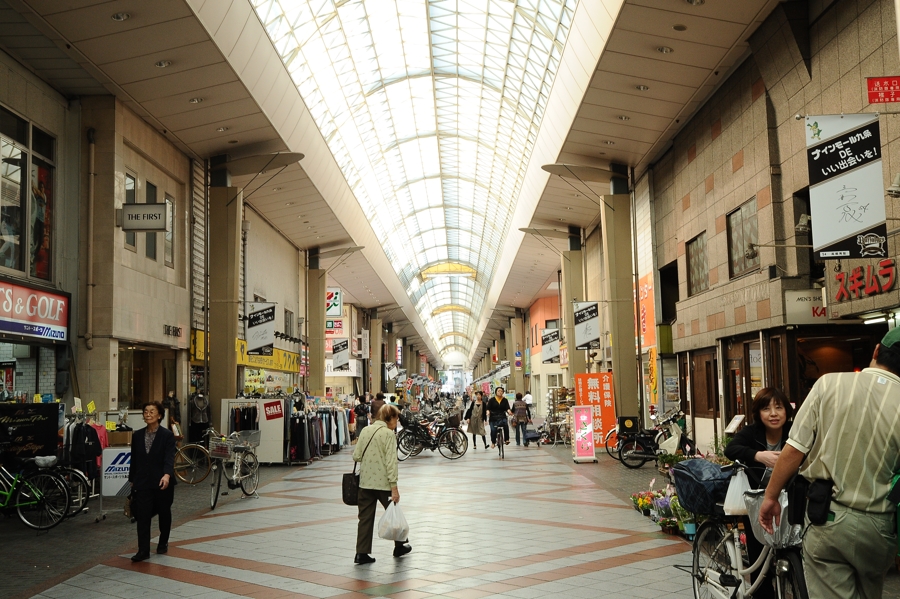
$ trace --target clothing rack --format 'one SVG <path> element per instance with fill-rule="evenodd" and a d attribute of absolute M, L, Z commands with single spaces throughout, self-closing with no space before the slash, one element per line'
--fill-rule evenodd
<path fill-rule="evenodd" d="M 68 465 L 82 472 L 90 483 L 90 487 L 88 501 L 98 498 L 99 506 L 95 519 L 95 523 L 105 520 L 107 512 L 103 509 L 103 497 L 101 492 L 102 474 L 99 467 L 102 467 L 102 450 L 108 446 L 108 442 L 104 444 L 105 438 L 105 427 L 103 427 L 104 434 L 102 438 L 97 430 L 101 427 L 93 428 L 92 421 L 97 419 L 97 412 L 76 411 L 75 413 L 65 415 L 62 455 L 60 457 L 60 462 Z M 95 476 L 91 476 L 90 468 L 86 467 L 88 460 L 83 461 L 73 457 L 73 453 L 80 453 L 82 449 L 74 450 L 71 445 L 75 441 L 76 433 L 74 426 L 90 426 L 97 434 L 97 441 L 99 445 L 99 453 L 95 459 L 101 462 Z M 91 506 L 87 506 L 84 511 L 89 511 Z M 72 462 L 76 459 L 80 463 Z"/>

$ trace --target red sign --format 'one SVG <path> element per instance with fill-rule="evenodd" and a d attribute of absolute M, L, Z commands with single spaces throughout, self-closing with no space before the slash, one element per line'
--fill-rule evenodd
<path fill-rule="evenodd" d="M 614 396 L 613 379 L 612 373 L 595 373 L 591 374 L 575 374 L 575 385 L 576 405 L 592 407 L 595 444 L 602 444 L 606 430 L 613 428 L 616 422 Z"/>
<path fill-rule="evenodd" d="M 868 100 L 869 104 L 900 102 L 900 77 L 867 77 L 867 84 Z"/>
<path fill-rule="evenodd" d="M 877 295 L 893 289 L 896 277 L 896 269 L 894 259 L 889 258 L 880 261 L 877 266 L 867 265 L 864 273 L 862 265 L 855 267 L 849 274 L 842 271 L 834 274 L 838 288 L 834 300 L 838 302 Z"/>
<path fill-rule="evenodd" d="M 65 296 L 9 283 L 0 283 L 0 331 L 24 336 L 63 341 L 67 340 L 69 299 Z"/>
<path fill-rule="evenodd" d="M 264 408 L 266 419 L 270 420 L 283 418 L 283 412 L 282 405 L 281 401 L 272 401 L 264 404 Z"/>

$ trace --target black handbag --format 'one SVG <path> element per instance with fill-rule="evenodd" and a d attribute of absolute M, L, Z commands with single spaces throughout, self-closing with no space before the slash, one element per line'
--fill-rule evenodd
<path fill-rule="evenodd" d="M 360 481 L 360 475 L 356 472 L 358 463 L 354 462 L 353 472 L 343 474 L 342 479 L 342 499 L 344 504 L 352 506 L 358 505 L 358 497 Z M 360 464 L 368 448 L 374 438 L 374 433 L 366 446 L 361 456 Z"/>

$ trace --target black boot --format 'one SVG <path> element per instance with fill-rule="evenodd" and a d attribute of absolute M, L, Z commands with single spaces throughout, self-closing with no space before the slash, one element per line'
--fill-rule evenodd
<path fill-rule="evenodd" d="M 394 558 L 401 557 L 411 552 L 412 548 L 408 543 L 408 541 L 400 541 L 395 543 L 395 547 L 393 553 Z"/>
<path fill-rule="evenodd" d="M 354 563 L 360 565 L 374 563 L 376 559 L 367 554 L 356 554 L 354 559 Z"/>

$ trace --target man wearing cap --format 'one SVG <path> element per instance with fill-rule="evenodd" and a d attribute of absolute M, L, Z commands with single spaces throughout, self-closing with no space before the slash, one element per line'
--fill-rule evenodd
<path fill-rule="evenodd" d="M 860 372 L 827 374 L 818 379 L 797 414 L 788 439 L 774 468 L 759 515 L 759 522 L 771 533 L 773 518 L 777 526 L 782 516 L 777 496 L 803 464 L 801 475 L 810 481 L 833 481 L 833 494 L 824 524 L 809 526 L 803 541 L 803 560 L 809 596 L 819 599 L 881 598 L 886 574 L 897 551 L 896 504 L 887 499 L 893 474 L 900 470 L 900 326 L 888 332 L 876 347 L 871 364 Z"/>

